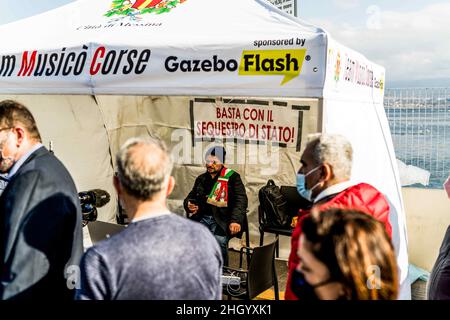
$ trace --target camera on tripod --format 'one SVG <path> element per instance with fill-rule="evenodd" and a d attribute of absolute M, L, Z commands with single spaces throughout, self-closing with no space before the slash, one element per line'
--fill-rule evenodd
<path fill-rule="evenodd" d="M 93 190 L 79 192 L 78 194 L 81 207 L 82 215 L 83 226 L 87 225 L 89 222 L 96 221 L 97 217 L 97 208 L 106 205 L 110 200 L 110 196 L 108 192 L 104 190 L 98 189 L 91 189 Z"/>

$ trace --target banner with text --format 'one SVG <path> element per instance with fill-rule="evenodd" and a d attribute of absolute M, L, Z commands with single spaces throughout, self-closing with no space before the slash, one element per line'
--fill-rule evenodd
<path fill-rule="evenodd" d="M 221 139 L 225 140 L 234 139 L 241 140 L 247 142 L 277 144 L 284 147 L 297 145 L 299 116 L 299 112 L 285 106 L 269 106 L 269 103 L 265 101 L 260 101 L 261 105 L 252 102 L 248 103 L 239 103 L 219 101 L 220 102 L 195 102 L 192 109 L 194 137 L 196 140 L 215 139 Z"/>

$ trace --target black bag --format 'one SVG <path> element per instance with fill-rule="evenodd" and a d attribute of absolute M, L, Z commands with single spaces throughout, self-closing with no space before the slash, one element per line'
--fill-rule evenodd
<path fill-rule="evenodd" d="M 263 211 L 263 223 L 269 226 L 278 227 L 287 227 L 291 222 L 291 218 L 288 213 L 289 210 L 287 201 L 281 192 L 279 187 L 270 179 L 264 187 L 259 190 L 259 201 L 261 208 Z"/>

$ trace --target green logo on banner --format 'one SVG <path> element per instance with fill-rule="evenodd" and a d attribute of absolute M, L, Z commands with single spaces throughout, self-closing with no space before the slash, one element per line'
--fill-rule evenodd
<path fill-rule="evenodd" d="M 124 16 L 135 17 L 138 15 L 150 13 L 155 14 L 160 14 L 164 13 L 169 12 L 178 5 L 186 1 L 186 0 L 124 0 L 113 0 L 112 3 L 111 8 L 105 15 L 106 17 L 119 16 Z"/>

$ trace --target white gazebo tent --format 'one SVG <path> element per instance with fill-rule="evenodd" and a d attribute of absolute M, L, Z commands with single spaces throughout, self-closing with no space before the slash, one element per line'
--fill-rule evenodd
<path fill-rule="evenodd" d="M 313 132 L 341 133 L 351 141 L 354 149 L 353 180 L 371 183 L 388 197 L 393 209 L 391 219 L 402 282 L 406 280 L 408 266 L 405 218 L 396 161 L 388 124 L 383 107 L 384 69 L 368 60 L 360 54 L 334 41 L 327 32 L 285 14 L 264 0 L 123 0 L 80 0 L 57 9 L 0 27 L 0 98 L 14 98 L 29 106 L 35 114 L 45 143 L 53 142 L 56 155 L 68 166 L 80 190 L 102 188 L 114 194 L 111 181 L 114 170 L 114 154 L 127 138 L 138 135 L 159 136 L 171 146 L 177 162 L 174 172 L 178 184 L 169 204 L 174 211 L 181 212 L 180 203 L 189 191 L 196 176 L 202 172 L 202 150 L 219 141 L 225 143 L 230 161 L 229 166 L 241 173 L 250 199 L 249 214 L 251 229 L 255 231 L 257 191 L 271 177 L 280 185 L 293 185 L 306 135 Z M 100 220 L 114 220 L 116 204 L 112 202 L 100 212 Z M 285 255 L 290 242 L 284 241 Z M 409 296 L 406 284 L 403 299 Z"/>

